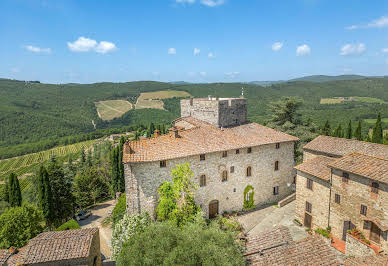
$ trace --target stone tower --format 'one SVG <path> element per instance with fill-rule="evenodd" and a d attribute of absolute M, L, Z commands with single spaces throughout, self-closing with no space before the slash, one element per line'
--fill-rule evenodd
<path fill-rule="evenodd" d="M 217 98 L 209 96 L 208 98 L 201 98 L 181 99 L 181 117 L 193 116 L 193 117 L 209 123 L 217 127 L 230 127 L 237 126 L 243 124 L 247 122 L 247 100 L 244 98 Z"/>

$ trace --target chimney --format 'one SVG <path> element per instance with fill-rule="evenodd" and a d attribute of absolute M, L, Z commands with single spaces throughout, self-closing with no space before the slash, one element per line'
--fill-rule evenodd
<path fill-rule="evenodd" d="M 177 138 L 181 137 L 179 135 L 179 131 L 177 127 L 173 127 L 171 128 L 170 129 L 170 130 L 172 137 Z"/>
<path fill-rule="evenodd" d="M 156 138 L 160 136 L 161 134 L 160 133 L 160 129 L 159 131 L 158 129 L 154 131 L 154 137 Z"/>

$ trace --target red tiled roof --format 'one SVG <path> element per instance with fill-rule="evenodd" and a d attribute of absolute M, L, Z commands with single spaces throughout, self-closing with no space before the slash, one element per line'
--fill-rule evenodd
<path fill-rule="evenodd" d="M 42 233 L 30 240 L 28 244 L 19 251 L 20 252 L 9 259 L 10 265 L 15 265 L 19 263 L 24 264 L 29 264 L 53 262 L 67 260 L 86 258 L 89 256 L 91 246 L 94 235 L 98 232 L 98 228 L 90 228 L 86 229 L 82 229 L 53 232 L 48 232 Z"/>
<path fill-rule="evenodd" d="M 221 129 L 199 120 L 191 117 L 189 118 L 182 118 L 191 124 L 196 123 L 195 127 L 184 130 L 179 130 L 179 137 L 175 139 L 174 134 L 163 135 L 155 138 L 142 139 L 137 141 L 127 142 L 124 146 L 123 163 L 147 162 L 164 160 L 222 151 L 256 146 L 274 143 L 297 141 L 298 138 L 255 123 L 252 123 L 230 128 Z"/>
<path fill-rule="evenodd" d="M 387 266 L 388 264 L 388 256 L 366 256 L 364 257 L 350 257 L 345 260 L 345 265 L 348 266 L 373 266 Z"/>
<path fill-rule="evenodd" d="M 302 148 L 305 150 L 309 150 L 322 153 L 333 156 L 338 157 L 344 156 L 345 154 L 353 152 L 357 152 L 372 156 L 375 156 L 388 159 L 388 145 L 379 144 L 361 141 L 350 139 L 339 138 L 327 136 L 319 136 L 307 144 Z"/>
<path fill-rule="evenodd" d="M 328 166 L 328 164 L 336 160 L 335 158 L 332 158 L 324 156 L 319 155 L 315 157 L 298 165 L 294 168 L 300 171 L 314 176 L 324 180 L 326 181 L 330 181 L 331 170 Z"/>
<path fill-rule="evenodd" d="M 334 251 L 319 237 L 315 236 L 311 236 L 301 240 L 293 242 L 287 228 L 282 227 L 278 227 L 270 231 L 265 232 L 254 237 L 248 237 L 247 246 L 247 252 L 245 252 L 245 256 L 247 259 L 248 265 L 300 265 L 341 265 Z"/>
<path fill-rule="evenodd" d="M 0 265 L 6 264 L 4 263 L 6 262 L 8 258 L 11 254 L 7 249 L 0 249 Z"/>
<path fill-rule="evenodd" d="M 383 182 L 388 184 L 388 160 L 376 157 L 366 155 L 359 153 L 353 152 L 355 153 L 350 153 L 341 158 L 336 160 L 328 165 L 329 167 L 352 173 L 369 178 L 374 180 Z"/>

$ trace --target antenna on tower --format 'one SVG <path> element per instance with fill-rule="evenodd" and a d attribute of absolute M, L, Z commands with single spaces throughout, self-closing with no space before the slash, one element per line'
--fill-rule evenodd
<path fill-rule="evenodd" d="M 241 94 L 241 98 L 244 98 L 244 88 L 242 86 Z"/>

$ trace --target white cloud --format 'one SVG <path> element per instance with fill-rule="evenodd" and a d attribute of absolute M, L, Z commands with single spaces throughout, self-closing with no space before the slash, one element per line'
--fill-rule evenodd
<path fill-rule="evenodd" d="M 211 7 L 213 7 L 221 5 L 225 3 L 225 0 L 200 0 L 200 2 L 204 5 Z"/>
<path fill-rule="evenodd" d="M 187 4 L 185 3 L 192 4 L 196 1 L 194 0 L 176 0 L 176 3 L 183 4 Z"/>
<path fill-rule="evenodd" d="M 51 48 L 42 48 L 30 45 L 24 47 L 29 51 L 36 53 L 51 53 Z"/>
<path fill-rule="evenodd" d="M 206 76 L 207 74 L 208 73 L 203 71 L 198 73 L 202 76 Z"/>
<path fill-rule="evenodd" d="M 274 51 L 278 51 L 283 47 L 283 43 L 281 42 L 275 42 L 272 46 L 272 50 Z"/>
<path fill-rule="evenodd" d="M 95 51 L 98 53 L 102 53 L 103 54 L 113 51 L 117 49 L 114 43 L 103 41 L 102 41 L 95 47 Z"/>
<path fill-rule="evenodd" d="M 176 49 L 174 48 L 169 48 L 168 50 L 168 54 L 176 54 Z"/>
<path fill-rule="evenodd" d="M 211 51 L 209 54 L 208 52 L 208 58 L 215 58 L 216 57 L 215 54 L 214 55 Z"/>
<path fill-rule="evenodd" d="M 381 28 L 388 27 L 388 16 L 383 16 L 370 22 L 366 24 L 354 25 L 344 28 L 348 30 L 353 30 L 363 28 Z"/>
<path fill-rule="evenodd" d="M 104 54 L 113 51 L 117 49 L 116 45 L 114 43 L 105 41 L 98 42 L 95 40 L 87 38 L 80 36 L 76 41 L 72 42 L 67 42 L 68 47 L 71 51 L 76 52 L 84 52 L 95 51 L 95 52 Z"/>
<path fill-rule="evenodd" d="M 383 48 L 382 51 L 384 53 L 388 53 L 388 48 Z"/>
<path fill-rule="evenodd" d="M 297 56 L 311 55 L 309 54 L 311 54 L 311 50 L 309 46 L 305 44 L 304 45 L 298 46 L 296 52 Z"/>
<path fill-rule="evenodd" d="M 366 48 L 365 44 L 361 43 L 357 44 L 348 44 L 344 45 L 341 49 L 341 51 L 340 55 L 345 56 L 354 55 L 358 55 L 363 53 L 366 49 Z"/>
<path fill-rule="evenodd" d="M 235 72 L 237 71 L 233 72 L 229 72 L 225 73 L 226 76 L 230 78 L 234 78 L 240 74 L 240 72 Z"/>
<path fill-rule="evenodd" d="M 200 53 L 200 49 L 198 48 L 194 48 L 193 53 L 195 55 L 201 54 Z"/>

